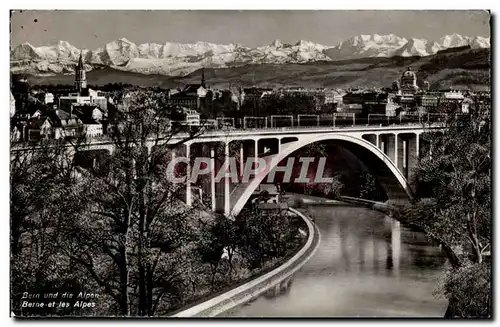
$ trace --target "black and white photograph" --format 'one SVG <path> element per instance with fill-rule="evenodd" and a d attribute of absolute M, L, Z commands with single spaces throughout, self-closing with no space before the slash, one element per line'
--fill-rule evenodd
<path fill-rule="evenodd" d="M 10 9 L 10 69 L 9 146 L 9 226 L 10 316 L 12 320 L 78 318 L 161 318 L 180 321 L 184 318 L 376 318 L 493 319 L 492 264 L 492 183 L 492 55 L 493 13 L 489 10 L 205 10 L 55 10 L 15 9 Z"/>

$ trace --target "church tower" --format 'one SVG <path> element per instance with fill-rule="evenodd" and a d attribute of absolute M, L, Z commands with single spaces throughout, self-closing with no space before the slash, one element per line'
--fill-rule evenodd
<path fill-rule="evenodd" d="M 205 83 L 205 79 L 204 68 L 202 68 L 201 77 L 201 86 L 204 88 L 206 88 Z"/>
<path fill-rule="evenodd" d="M 83 90 L 87 89 L 86 73 L 83 65 L 82 52 L 81 54 L 80 52 L 79 61 L 76 67 L 75 74 L 75 83 L 74 85 L 77 92 L 81 94 Z"/>

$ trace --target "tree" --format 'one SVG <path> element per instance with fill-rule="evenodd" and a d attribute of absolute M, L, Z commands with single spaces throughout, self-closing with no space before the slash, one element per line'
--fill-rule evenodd
<path fill-rule="evenodd" d="M 362 171 L 364 172 L 361 172 L 360 180 L 360 184 L 359 197 L 363 199 L 370 200 L 377 200 L 380 196 L 377 186 L 377 182 L 372 174 L 366 171 Z"/>
<path fill-rule="evenodd" d="M 229 266 L 229 277 L 233 270 L 233 266 L 232 262 L 234 254 L 237 248 L 238 240 L 236 232 L 236 227 L 235 222 L 222 215 L 217 215 L 214 223 L 210 227 L 206 226 L 203 230 L 202 236 L 198 246 L 198 250 L 204 263 L 209 263 L 211 270 L 211 287 L 214 288 L 215 277 L 222 259 L 224 251 L 227 253 Z"/>
<path fill-rule="evenodd" d="M 292 228 L 291 217 L 285 212 L 281 211 L 264 214 L 256 209 L 244 209 L 236 219 L 237 233 L 239 237 L 238 248 L 248 265 L 252 269 L 261 268 L 266 261 L 284 256 L 287 252 L 290 246 L 294 246 L 293 240 L 297 234 L 297 229 Z"/>
<path fill-rule="evenodd" d="M 81 177 L 80 186 L 89 207 L 84 218 L 74 222 L 72 232 L 75 237 L 68 240 L 64 247 L 71 258 L 89 273 L 108 295 L 115 299 L 117 314 L 124 315 L 151 316 L 155 314 L 160 302 L 171 293 L 182 294 L 178 289 L 183 287 L 192 276 L 183 273 L 181 256 L 197 237 L 199 210 L 186 207 L 181 199 L 182 189 L 179 185 L 170 183 L 166 168 L 169 162 L 165 156 L 174 149 L 181 148 L 183 143 L 199 135 L 204 126 L 195 131 L 178 126 L 171 126 L 168 119 L 172 114 L 167 98 L 163 94 L 149 91 L 139 91 L 131 94 L 130 110 L 116 114 L 109 124 L 117 127 L 112 135 L 114 150 L 99 166 L 107 168 L 105 173 L 97 167 L 80 170 Z M 173 136 L 181 132 L 189 133 L 179 140 L 173 141 Z M 74 144 L 77 151 L 86 144 Z"/>
<path fill-rule="evenodd" d="M 326 186 L 323 191 L 326 196 L 335 199 L 340 200 L 342 191 L 344 187 L 341 176 L 340 174 L 336 174 L 331 178 L 333 179 L 331 183 L 331 184 L 326 185 Z"/>
<path fill-rule="evenodd" d="M 425 136 L 430 143 L 428 151 L 421 156 L 415 172 L 417 177 L 419 201 L 402 211 L 402 218 L 421 228 L 431 237 L 439 241 L 447 253 L 452 265 L 442 289 L 449 300 L 448 316 L 471 317 L 489 317 L 491 313 L 490 262 L 486 259 L 491 247 L 491 132 L 490 107 L 475 103 L 470 115 L 454 119 L 449 122 L 449 128 L 442 134 L 430 133 Z"/>
<path fill-rule="evenodd" d="M 95 285 L 82 273 L 72 268 L 71 263 L 58 246 L 66 236 L 65 231 L 69 218 L 81 211 L 82 205 L 79 194 L 74 187 L 75 177 L 73 173 L 73 162 L 66 148 L 56 141 L 43 140 L 36 145 L 26 144 L 12 146 L 10 167 L 11 171 L 10 177 L 11 267 L 12 310 L 17 314 L 32 315 L 61 314 L 80 314 L 73 307 L 54 309 L 52 313 L 45 310 L 22 308 L 22 293 L 27 292 L 33 294 L 51 293 L 56 289 L 70 291 L 91 291 Z"/>

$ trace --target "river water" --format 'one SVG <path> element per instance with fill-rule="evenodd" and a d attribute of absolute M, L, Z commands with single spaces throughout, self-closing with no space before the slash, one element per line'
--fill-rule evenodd
<path fill-rule="evenodd" d="M 364 208 L 336 205 L 311 207 L 301 210 L 312 218 L 318 226 L 321 236 L 321 241 L 318 249 L 314 255 L 294 276 L 290 288 L 276 296 L 262 296 L 249 303 L 222 314 L 227 317 L 407 317 L 443 317 L 448 301 L 441 296 L 432 295 L 438 284 L 439 277 L 446 265 L 446 258 L 438 246 L 432 244 L 423 233 L 414 231 L 403 226 L 398 222 L 379 212 Z"/>

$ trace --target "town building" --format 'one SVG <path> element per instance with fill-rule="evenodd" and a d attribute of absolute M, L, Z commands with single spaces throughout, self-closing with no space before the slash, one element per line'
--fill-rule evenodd
<path fill-rule="evenodd" d="M 181 91 L 174 93 L 171 92 L 169 96 L 170 102 L 173 106 L 178 106 L 186 108 L 191 110 L 195 110 L 199 112 L 203 112 L 207 113 L 211 112 L 213 97 L 213 92 L 206 87 L 205 80 L 204 69 L 202 69 L 202 75 L 200 84 L 189 84 L 184 87 Z"/>
<path fill-rule="evenodd" d="M 11 121 L 11 142 L 18 142 L 23 140 L 23 132 L 22 132 L 24 128 L 23 125 L 19 124 L 18 125 L 14 124 Z"/>
<path fill-rule="evenodd" d="M 473 103 L 473 100 L 470 98 L 466 98 L 462 101 L 461 105 L 461 109 L 462 113 L 469 113 L 471 107 Z"/>
<path fill-rule="evenodd" d="M 102 136 L 103 134 L 104 129 L 103 124 L 98 121 L 91 119 L 82 119 L 83 127 L 82 132 L 84 136 L 90 138 Z"/>
<path fill-rule="evenodd" d="M 55 100 L 54 94 L 49 92 L 35 92 L 34 95 L 41 103 L 49 105 L 49 104 L 53 104 Z"/>
<path fill-rule="evenodd" d="M 427 92 L 421 95 L 420 95 L 419 99 L 418 104 L 421 109 L 422 110 L 418 110 L 423 113 L 428 112 L 435 112 L 438 106 L 439 102 L 440 96 L 439 92 Z"/>
<path fill-rule="evenodd" d="M 58 108 L 69 112 L 72 105 L 76 104 L 79 105 L 96 105 L 105 111 L 107 111 L 107 104 L 108 100 L 101 92 L 90 89 L 87 89 L 87 95 L 82 95 L 79 93 L 71 93 L 68 95 L 59 97 L 59 101 Z"/>
<path fill-rule="evenodd" d="M 16 112 L 16 101 L 13 94 L 12 95 L 12 90 L 10 93 L 10 117 L 13 118 Z"/>
<path fill-rule="evenodd" d="M 182 108 L 183 113 L 185 116 L 185 118 L 183 122 L 182 123 L 183 125 L 192 126 L 200 126 L 200 115 L 196 110 L 192 110 L 187 108 Z"/>
<path fill-rule="evenodd" d="M 72 104 L 70 111 L 70 113 L 75 115 L 82 119 L 91 119 L 97 121 L 104 121 L 107 117 L 107 112 L 99 106 L 95 104 Z"/>
<path fill-rule="evenodd" d="M 49 117 L 37 117 L 29 120 L 27 125 L 28 135 L 28 140 L 35 140 L 39 139 L 52 137 L 54 136 L 53 125 Z"/>

